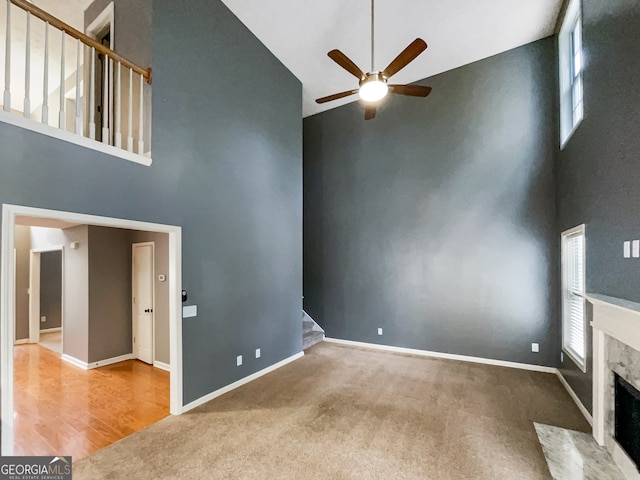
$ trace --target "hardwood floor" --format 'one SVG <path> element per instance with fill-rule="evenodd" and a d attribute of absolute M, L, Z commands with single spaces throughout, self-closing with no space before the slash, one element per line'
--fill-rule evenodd
<path fill-rule="evenodd" d="M 14 346 L 14 409 L 15 455 L 71 455 L 75 461 L 152 424 L 169 415 L 169 373 L 135 360 L 127 361 L 86 371 L 65 362 L 54 352 L 35 343 Z"/>

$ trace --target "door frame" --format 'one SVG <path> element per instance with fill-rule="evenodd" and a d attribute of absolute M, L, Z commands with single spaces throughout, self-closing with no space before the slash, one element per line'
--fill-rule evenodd
<path fill-rule="evenodd" d="M 54 245 L 30 250 L 29 279 L 29 343 L 38 343 L 40 339 L 40 294 L 41 290 L 40 286 L 41 274 L 41 254 L 46 252 L 61 251 L 61 327 L 62 335 L 64 335 L 64 321 L 65 317 L 64 300 L 65 287 L 64 276 L 64 245 Z"/>
<path fill-rule="evenodd" d="M 14 445 L 14 430 L 13 426 L 14 406 L 14 379 L 13 356 L 15 332 L 14 314 L 15 310 L 15 284 L 13 280 L 14 250 L 14 230 L 16 217 L 21 216 L 60 220 L 72 223 L 138 230 L 168 234 L 169 254 L 169 269 L 168 273 L 169 291 L 170 378 L 170 414 L 175 415 L 183 414 L 182 329 L 182 308 L 181 299 L 182 277 L 182 228 L 176 226 L 85 214 L 60 211 L 9 204 L 2 204 L 2 212 L 0 260 L 0 386 L 0 395 L 2 427 L 1 432 L 2 455 L 8 456 L 13 455 Z"/>
<path fill-rule="evenodd" d="M 136 247 L 147 246 L 152 246 L 152 251 L 151 275 L 152 281 L 152 289 L 151 294 L 152 298 L 151 305 L 151 317 L 152 325 L 151 342 L 152 360 L 151 365 L 155 365 L 156 358 L 155 349 L 156 345 L 155 338 L 156 329 L 155 316 L 156 305 L 155 284 L 155 241 L 149 241 L 147 242 L 138 242 L 132 244 L 132 349 L 133 355 L 137 360 L 136 346 L 134 339 L 136 334 L 137 328 L 136 312 L 135 305 L 133 301 L 135 284 L 134 280 L 135 270 L 133 263 L 134 261 L 134 252 Z"/>

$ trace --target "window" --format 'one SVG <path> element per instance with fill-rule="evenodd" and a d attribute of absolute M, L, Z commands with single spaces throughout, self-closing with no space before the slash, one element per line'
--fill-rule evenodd
<path fill-rule="evenodd" d="M 568 7 L 559 35 L 560 85 L 561 145 L 564 146 L 583 118 L 584 114 L 583 99 L 583 64 L 582 41 L 582 24 L 580 0 L 571 0 Z"/>
<path fill-rule="evenodd" d="M 582 370 L 586 371 L 585 357 L 586 353 L 584 304 L 585 286 L 585 227 L 582 225 L 562 233 L 562 291 L 563 325 L 562 329 L 563 349 L 567 354 Z"/>

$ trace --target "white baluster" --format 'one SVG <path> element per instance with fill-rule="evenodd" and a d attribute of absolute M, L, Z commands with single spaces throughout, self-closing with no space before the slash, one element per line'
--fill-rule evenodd
<path fill-rule="evenodd" d="M 109 144 L 109 127 L 108 129 L 109 121 L 108 119 L 109 115 L 109 110 L 108 106 L 109 102 L 109 57 L 105 55 L 104 57 L 103 78 L 104 78 L 103 85 L 103 90 L 102 119 L 102 142 Z"/>
<path fill-rule="evenodd" d="M 89 138 L 95 141 L 96 137 L 95 112 L 95 48 L 91 47 L 90 83 L 89 88 L 90 105 L 89 108 Z"/>
<path fill-rule="evenodd" d="M 10 78 L 11 54 L 11 24 L 10 20 L 11 6 L 10 0 L 6 0 L 6 5 L 7 10 L 6 23 L 5 61 L 5 84 L 3 104 L 3 110 L 10 113 L 11 107 Z"/>
<path fill-rule="evenodd" d="M 115 93 L 115 100 L 116 104 L 115 113 L 115 147 L 122 148 L 121 121 L 121 66 L 120 62 L 117 62 L 117 72 L 116 76 L 117 86 Z"/>
<path fill-rule="evenodd" d="M 65 83 L 66 78 L 65 77 L 65 32 L 61 30 L 61 52 L 60 73 L 60 77 L 59 98 L 60 102 L 59 115 L 59 128 L 63 130 L 67 129 L 66 128 L 65 93 L 66 88 Z"/>
<path fill-rule="evenodd" d="M 144 155 L 143 124 L 143 111 L 144 97 L 143 86 L 144 80 L 142 75 L 140 75 L 140 85 L 139 108 L 139 121 L 138 144 L 138 154 Z"/>
<path fill-rule="evenodd" d="M 83 135 L 82 114 L 82 96 L 80 95 L 81 83 L 81 56 L 83 52 L 83 44 L 77 39 L 76 77 L 76 97 L 75 102 L 76 108 L 75 131 L 77 135 Z"/>
<path fill-rule="evenodd" d="M 23 114 L 24 118 L 30 118 L 30 50 L 30 25 L 31 13 L 27 11 L 26 26 L 26 32 L 25 55 L 25 92 Z"/>
<path fill-rule="evenodd" d="M 113 60 L 109 57 L 109 75 L 110 73 L 109 82 L 109 101 L 108 105 L 109 113 L 109 130 L 113 136 L 115 130 L 114 125 L 114 98 L 115 74 L 114 76 L 115 69 L 115 65 Z M 109 144 L 113 145 L 113 141 L 110 135 L 109 139 Z"/>
<path fill-rule="evenodd" d="M 129 72 L 129 77 L 128 116 L 128 128 L 127 149 L 129 152 L 133 152 L 133 90 L 133 71 L 130 67 Z"/>
<path fill-rule="evenodd" d="M 44 64 L 43 94 L 42 115 L 42 123 L 47 125 L 48 121 L 48 80 L 49 44 L 49 23 L 45 21 L 45 41 Z"/>

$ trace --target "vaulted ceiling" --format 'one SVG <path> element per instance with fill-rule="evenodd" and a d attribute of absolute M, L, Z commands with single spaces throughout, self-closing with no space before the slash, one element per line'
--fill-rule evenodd
<path fill-rule="evenodd" d="M 540 39 L 553 34 L 563 0 L 375 0 L 375 70 L 381 70 L 416 37 L 423 38 L 429 46 L 426 52 L 393 78 L 393 83 L 410 83 L 508 50 Z M 303 84 L 303 115 L 308 116 L 358 99 L 358 95 L 321 105 L 314 103 L 316 98 L 357 87 L 357 80 L 327 57 L 327 52 L 335 48 L 340 49 L 365 71 L 370 71 L 370 0 L 328 0 L 316 1 L 286 0 L 222 0 L 234 13 Z"/>

